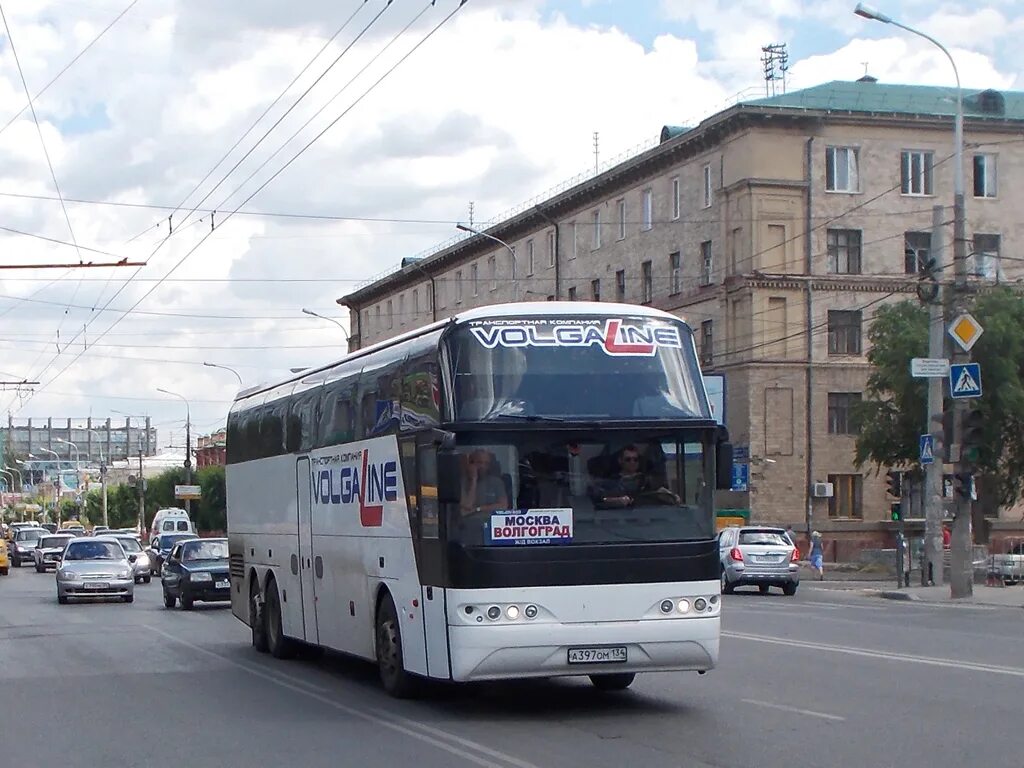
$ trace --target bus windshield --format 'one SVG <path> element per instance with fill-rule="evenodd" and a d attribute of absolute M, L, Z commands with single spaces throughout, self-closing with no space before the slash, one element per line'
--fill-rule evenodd
<path fill-rule="evenodd" d="M 712 418 L 688 327 L 680 321 L 649 317 L 610 319 L 603 317 L 528 317 L 471 321 L 453 331 L 447 344 L 454 382 L 454 414 L 456 421 L 499 421 L 507 419 L 611 420 Z"/>
<path fill-rule="evenodd" d="M 458 448 L 460 471 L 460 504 L 452 507 L 448 538 L 468 546 L 514 546 L 707 540 L 714 537 L 712 485 L 708 478 L 707 450 L 697 431 L 681 435 L 652 437 L 638 432 L 577 441 L 554 435 L 509 433 L 500 438 Z"/>

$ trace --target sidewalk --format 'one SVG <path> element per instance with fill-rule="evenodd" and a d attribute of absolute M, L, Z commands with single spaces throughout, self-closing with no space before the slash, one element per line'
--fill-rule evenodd
<path fill-rule="evenodd" d="M 891 586 L 884 589 L 872 590 L 877 596 L 887 599 L 918 601 L 932 603 L 943 603 L 953 605 L 964 604 L 1016 608 L 1024 608 L 1024 586 L 995 587 L 975 584 L 973 588 L 973 595 L 967 598 L 951 599 L 950 588 L 948 584 L 940 586 L 914 586 L 898 589 Z"/>

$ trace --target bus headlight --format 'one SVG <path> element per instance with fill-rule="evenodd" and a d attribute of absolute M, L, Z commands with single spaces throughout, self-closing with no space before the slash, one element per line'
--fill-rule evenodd
<path fill-rule="evenodd" d="M 661 602 L 660 609 L 663 613 L 668 614 L 672 612 L 674 606 L 672 601 L 666 599 Z"/>
<path fill-rule="evenodd" d="M 703 598 L 697 598 L 693 604 L 695 610 L 699 612 L 703 612 L 707 607 L 707 601 Z"/>
<path fill-rule="evenodd" d="M 525 618 L 531 619 L 535 618 L 538 614 L 538 610 L 537 606 L 533 605 L 527 605 L 524 611 Z"/>
<path fill-rule="evenodd" d="M 501 615 L 501 609 L 497 606 L 490 606 L 487 611 L 487 615 L 489 619 L 494 620 L 498 620 Z"/>
<path fill-rule="evenodd" d="M 690 608 L 690 604 L 688 600 L 684 599 L 680 599 L 677 604 L 677 608 L 680 613 L 685 614 L 689 612 Z"/>
<path fill-rule="evenodd" d="M 506 609 L 506 616 L 511 620 L 515 620 L 519 617 L 520 613 L 520 609 L 515 605 L 509 605 Z"/>

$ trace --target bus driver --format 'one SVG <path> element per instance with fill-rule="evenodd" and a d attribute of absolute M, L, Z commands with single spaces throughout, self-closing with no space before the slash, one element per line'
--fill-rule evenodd
<path fill-rule="evenodd" d="M 464 462 L 461 495 L 461 511 L 464 516 L 484 513 L 488 514 L 509 509 L 509 499 L 496 457 L 489 451 L 482 449 L 476 449 L 463 457 Z"/>

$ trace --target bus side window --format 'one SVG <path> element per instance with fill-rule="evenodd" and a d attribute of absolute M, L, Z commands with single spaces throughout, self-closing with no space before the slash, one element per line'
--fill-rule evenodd
<path fill-rule="evenodd" d="M 359 368 L 354 365 L 342 372 L 338 378 L 325 384 L 320 400 L 319 430 L 316 440 L 316 447 L 322 447 L 356 440 L 353 402 Z"/>
<path fill-rule="evenodd" d="M 422 445 L 417 448 L 417 463 L 419 487 L 419 509 L 421 537 L 425 539 L 431 538 L 436 539 L 439 535 L 438 523 L 439 519 L 439 511 L 437 487 L 437 448 L 432 445 Z"/>

